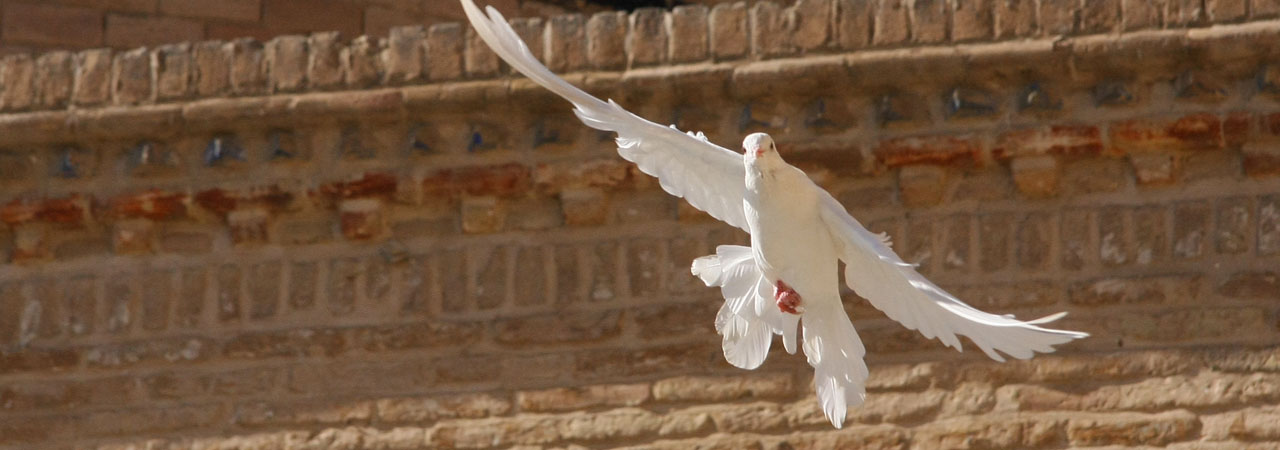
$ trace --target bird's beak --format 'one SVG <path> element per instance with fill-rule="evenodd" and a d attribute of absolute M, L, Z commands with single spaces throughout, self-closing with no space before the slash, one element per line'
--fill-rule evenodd
<path fill-rule="evenodd" d="M 758 148 L 754 153 L 757 158 L 763 156 L 764 152 L 763 148 Z"/>

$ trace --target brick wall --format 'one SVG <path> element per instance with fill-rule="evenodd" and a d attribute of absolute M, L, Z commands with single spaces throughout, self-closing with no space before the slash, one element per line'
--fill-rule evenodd
<path fill-rule="evenodd" d="M 231 39 L 249 37 L 266 40 L 279 35 L 339 30 L 348 38 L 364 34 L 385 38 L 390 27 L 409 25 L 427 25 L 463 20 L 464 16 L 459 3 L 447 0 L 156 0 L 6 0 L 0 3 L 0 54 L 45 50 L 108 47 L 119 49 L 205 39 Z M 535 0 L 503 0 L 492 3 L 515 17 L 552 15 L 566 12 L 562 7 Z M 583 11 L 596 11 L 599 7 L 583 7 Z"/>
<path fill-rule="evenodd" d="M 765 3 L 521 20 L 517 27 L 556 70 L 650 118 L 698 130 L 729 146 L 751 131 L 773 132 L 786 159 L 806 169 L 874 230 L 889 232 L 899 252 L 937 282 L 982 309 L 1030 317 L 1067 309 L 1062 327 L 1094 334 L 1051 355 L 1000 365 L 971 350 L 958 354 L 893 323 L 850 293 L 845 304 L 869 350 L 869 398 L 842 431 L 832 431 L 817 407 L 804 358 L 775 353 L 759 371 L 740 371 L 725 364 L 711 322 L 720 299 L 687 273 L 690 259 L 745 237 L 670 197 L 614 154 L 609 138 L 578 125 L 562 101 L 515 77 L 458 24 L 395 29 L 386 40 L 342 40 L 330 32 L 257 41 L 205 41 L 126 51 L 92 50 L 6 57 L 0 68 L 0 328 L 0 448 L 336 448 L 494 447 L 791 448 L 1046 448 L 1150 445 L 1177 448 L 1275 448 L 1280 434 L 1280 118 L 1280 25 L 1269 2 L 1137 3 L 980 2 L 978 11 L 916 1 L 911 5 L 812 0 L 795 9 Z"/>

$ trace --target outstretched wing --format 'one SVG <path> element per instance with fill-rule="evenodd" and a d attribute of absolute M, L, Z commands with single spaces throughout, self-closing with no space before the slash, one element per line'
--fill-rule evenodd
<path fill-rule="evenodd" d="M 1005 361 L 997 350 L 1019 359 L 1031 358 L 1035 352 L 1047 353 L 1055 351 L 1053 346 L 1089 336 L 1085 333 L 1043 328 L 1037 325 L 1061 318 L 1065 312 L 1026 322 L 981 311 L 968 305 L 935 285 L 917 272 L 914 265 L 903 262 L 879 235 L 870 232 L 858 222 L 829 194 L 823 191 L 822 219 L 838 244 L 841 258 L 846 263 L 845 278 L 850 288 L 892 319 L 931 338 L 937 338 L 948 346 L 962 350 L 958 335 L 967 336 L 992 359 Z"/>
<path fill-rule="evenodd" d="M 535 82 L 573 103 L 576 116 L 591 128 L 618 133 L 618 151 L 623 158 L 634 163 L 645 173 L 657 177 L 662 188 L 670 194 L 684 198 L 693 206 L 730 225 L 747 230 L 743 209 L 744 165 L 740 154 L 708 142 L 702 134 L 686 134 L 672 127 L 663 126 L 634 115 L 611 101 L 602 101 L 559 78 L 537 60 L 500 13 L 492 7 L 486 8 L 487 14 L 479 9 L 472 0 L 462 0 L 465 11 L 476 32 L 503 60 Z"/>

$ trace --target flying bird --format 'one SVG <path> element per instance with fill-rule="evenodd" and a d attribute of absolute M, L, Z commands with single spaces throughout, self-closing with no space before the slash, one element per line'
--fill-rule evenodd
<path fill-rule="evenodd" d="M 838 261 L 844 261 L 846 284 L 890 318 L 961 351 L 960 335 L 966 336 L 993 360 L 1004 361 L 1002 353 L 1019 359 L 1055 351 L 1053 346 L 1086 337 L 1086 333 L 1051 329 L 1038 326 L 1062 317 L 1064 312 L 1029 322 L 987 313 L 970 306 L 933 284 L 893 252 L 885 235 L 871 233 L 801 170 L 783 161 L 771 136 L 757 132 L 745 137 L 742 154 L 711 143 L 702 133 L 688 133 L 643 119 L 611 101 L 601 101 L 561 79 L 539 62 L 498 11 L 490 6 L 483 12 L 470 0 L 460 0 L 476 33 L 506 62 L 527 77 L 572 103 L 575 115 L 590 128 L 617 133 L 618 153 L 645 173 L 656 177 L 662 188 L 715 218 L 750 233 L 750 246 L 720 245 L 715 254 L 694 259 L 690 271 L 710 287 L 719 287 L 725 301 L 715 319 L 715 329 L 723 338 L 723 354 L 730 364 L 747 370 L 758 368 L 766 358 L 774 335 L 781 335 L 785 351 L 795 354 L 798 334 L 809 365 L 813 366 L 816 394 L 825 415 L 836 428 L 842 427 L 848 408 L 864 403 L 868 368 L 863 360 L 865 349 L 841 303 Z"/>

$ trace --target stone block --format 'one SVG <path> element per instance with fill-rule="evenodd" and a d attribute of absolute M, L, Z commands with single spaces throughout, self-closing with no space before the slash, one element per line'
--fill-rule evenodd
<path fill-rule="evenodd" d="M 628 67 L 637 67 L 655 65 L 663 63 L 668 52 L 667 19 L 665 10 L 660 8 L 639 8 L 629 16 L 629 25 L 626 39 L 627 59 Z"/>
<path fill-rule="evenodd" d="M 465 37 L 463 29 L 459 24 L 435 24 L 428 29 L 426 49 L 427 78 L 433 81 L 457 79 L 463 75 L 463 50 Z"/>
<path fill-rule="evenodd" d="M 505 219 L 505 212 L 496 197 L 490 196 L 467 197 L 462 200 L 461 207 L 462 228 L 464 233 L 476 234 L 494 233 L 503 230 Z"/>
<path fill-rule="evenodd" d="M 193 59 L 190 44 L 176 44 L 157 47 L 153 53 L 156 84 L 155 88 L 157 99 L 168 100 L 185 97 L 191 92 L 193 76 L 196 68 Z"/>
<path fill-rule="evenodd" d="M 910 9 L 909 0 L 876 0 L 875 14 L 873 18 L 873 29 L 872 44 L 878 46 L 893 45 L 905 42 L 910 36 Z"/>
<path fill-rule="evenodd" d="M 1036 29 L 1036 0 L 998 0 L 993 2 L 994 38 L 1001 40 L 1034 36 Z"/>
<path fill-rule="evenodd" d="M 299 35 L 278 36 L 267 43 L 264 58 L 264 69 L 267 73 L 272 92 L 289 92 L 303 89 L 306 85 L 307 66 L 309 57 L 308 52 L 308 37 Z"/>
<path fill-rule="evenodd" d="M 626 50 L 628 23 L 628 15 L 624 12 L 604 12 L 593 15 L 587 22 L 586 26 L 587 48 L 587 58 L 593 68 L 605 70 L 618 70 L 626 67 Z"/>
<path fill-rule="evenodd" d="M 785 15 L 794 31 L 790 34 L 792 44 L 801 51 L 811 51 L 826 47 L 831 42 L 833 17 L 835 7 L 833 0 L 799 0 L 792 6 L 786 9 Z"/>
<path fill-rule="evenodd" d="M 1204 255 L 1208 247 L 1209 233 L 1208 229 L 1212 214 L 1209 205 L 1203 202 L 1188 201 L 1175 205 L 1173 213 L 1173 254 L 1180 258 L 1189 259 L 1198 258 Z"/>
<path fill-rule="evenodd" d="M 473 78 L 490 77 L 498 74 L 501 64 L 501 60 L 479 36 L 472 28 L 468 27 L 466 31 L 466 40 L 464 52 L 464 62 L 466 74 Z"/>
<path fill-rule="evenodd" d="M 95 49 L 78 52 L 75 56 L 75 77 L 72 92 L 72 102 L 77 105 L 84 106 L 90 106 L 102 104 L 110 98 L 111 88 L 111 78 L 112 54 L 110 49 Z M 4 108 L 0 104 L 0 109 Z"/>
<path fill-rule="evenodd" d="M 756 3 L 751 7 L 749 17 L 749 32 L 751 45 L 750 50 L 752 54 L 764 57 L 774 57 L 794 53 L 794 47 L 790 39 L 791 30 L 788 23 L 785 9 L 775 3 L 766 1 Z"/>
<path fill-rule="evenodd" d="M 193 44 L 192 50 L 193 66 L 192 75 L 195 93 L 200 96 L 212 96 L 224 93 L 230 86 L 230 66 L 231 54 L 230 49 L 221 42 L 215 41 L 204 41 Z"/>
<path fill-rule="evenodd" d="M 1040 5 L 1039 23 L 1042 36 L 1056 36 L 1069 35 L 1075 32 L 1076 15 L 1078 14 L 1080 2 L 1076 0 L 1041 0 Z"/>
<path fill-rule="evenodd" d="M 937 43 L 946 42 L 948 38 L 947 29 L 949 18 L 947 0 L 912 0 L 910 5 L 911 29 L 911 40 L 915 43 Z M 967 3 L 977 4 L 972 0 Z"/>
<path fill-rule="evenodd" d="M 903 167 L 899 170 L 898 179 L 899 187 L 901 191 L 900 195 L 904 205 L 915 207 L 938 205 L 944 196 L 947 185 L 947 169 L 937 166 L 920 165 Z"/>
<path fill-rule="evenodd" d="M 1178 163 L 1177 157 L 1170 153 L 1160 152 L 1162 153 L 1153 153 L 1131 154 L 1129 159 L 1134 170 L 1136 181 L 1141 185 L 1146 186 L 1168 184 L 1175 181 Z"/>
<path fill-rule="evenodd" d="M 343 81 L 344 75 L 341 55 L 344 47 L 340 39 L 340 34 L 336 32 L 313 33 L 308 39 L 309 56 L 307 63 L 307 73 L 306 77 L 310 86 L 317 88 L 332 88 L 340 85 Z"/>
<path fill-rule="evenodd" d="M 381 49 L 376 39 L 366 36 L 361 36 L 352 40 L 349 46 L 342 49 L 341 54 L 342 66 L 346 84 L 353 87 L 365 87 L 381 81 L 384 74 L 384 70 L 380 56 Z"/>
<path fill-rule="evenodd" d="M 1121 25 L 1123 31 L 1127 31 L 1159 27 L 1161 20 L 1161 12 L 1159 3 L 1146 0 L 1122 0 L 1121 3 L 1123 21 Z"/>
<path fill-rule="evenodd" d="M 152 75 L 150 55 L 146 48 L 139 48 L 134 50 L 116 54 L 113 65 L 112 78 L 112 89 L 113 103 L 120 105 L 127 105 L 141 103 L 151 99 Z"/>
<path fill-rule="evenodd" d="M 425 47 L 427 40 L 427 30 L 421 26 L 403 26 L 390 29 L 387 47 L 382 53 L 383 67 L 385 67 L 385 82 L 392 84 L 399 84 L 414 81 L 424 76 L 424 63 Z"/>
<path fill-rule="evenodd" d="M 254 95 L 266 93 L 268 87 L 264 64 L 264 51 L 261 43 L 251 39 L 241 39 L 224 44 L 230 55 L 229 85 L 232 93 L 239 95 Z"/>
<path fill-rule="evenodd" d="M 745 56 L 750 48 L 749 30 L 747 21 L 748 15 L 746 4 L 741 2 L 721 3 L 714 6 L 711 11 L 709 19 L 709 43 L 712 56 L 717 59 L 731 59 Z"/>
<path fill-rule="evenodd" d="M 694 4 L 678 6 L 671 11 L 670 18 L 667 24 L 667 34 L 669 38 L 669 53 L 667 57 L 671 62 L 678 63 L 701 61 L 707 58 L 709 54 L 709 11 L 706 5 Z"/>
<path fill-rule="evenodd" d="M 545 30 L 544 49 L 544 62 L 552 71 L 560 73 L 571 72 L 583 69 L 587 66 L 585 22 L 585 18 L 579 14 L 572 14 L 551 17 Z"/>
<path fill-rule="evenodd" d="M 385 235 L 388 230 L 384 216 L 383 205 L 379 199 L 371 198 L 344 199 L 339 206 L 340 222 L 340 227 L 344 236 L 353 240 L 364 240 L 377 238 Z"/>
<path fill-rule="evenodd" d="M 1079 7 L 1078 30 L 1079 34 L 1097 34 L 1110 33 L 1118 30 L 1121 25 L 1121 4 L 1123 0 L 1096 0 L 1081 2 Z"/>
<path fill-rule="evenodd" d="M 833 32 L 836 43 L 841 49 L 854 50 L 866 47 L 870 44 L 872 36 L 872 21 L 875 4 L 874 0 L 836 0 L 834 7 L 834 27 Z"/>
<path fill-rule="evenodd" d="M 73 65 L 73 53 L 64 51 L 53 51 L 44 54 L 36 59 L 34 81 L 37 98 L 37 104 L 42 108 L 60 108 L 67 104 L 71 95 L 74 76 Z"/>

